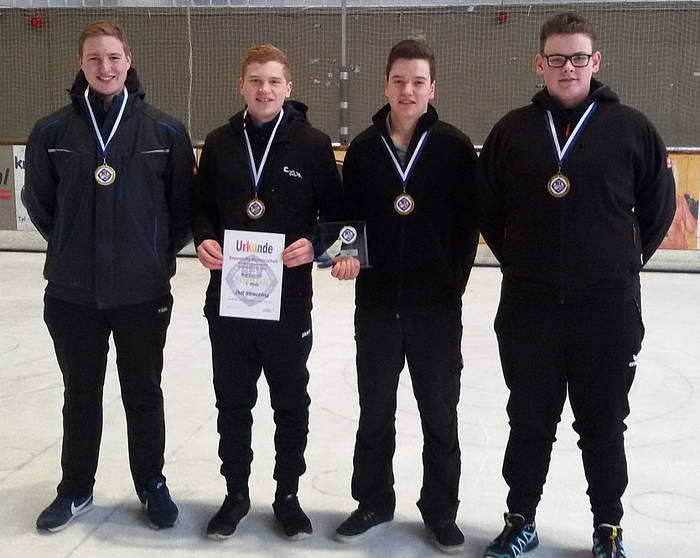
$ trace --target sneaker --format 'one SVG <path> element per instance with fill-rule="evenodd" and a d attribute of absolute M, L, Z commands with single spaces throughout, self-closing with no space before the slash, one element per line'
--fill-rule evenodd
<path fill-rule="evenodd" d="M 461 552 L 464 548 L 464 544 L 465 540 L 463 534 L 454 521 L 450 520 L 446 520 L 435 524 L 427 525 L 433 536 L 434 542 L 438 549 L 447 554 L 452 554 Z"/>
<path fill-rule="evenodd" d="M 593 547 L 592 552 L 595 558 L 626 558 L 622 538 L 622 528 L 618 526 L 614 526 L 609 524 L 600 524 L 593 533 Z"/>
<path fill-rule="evenodd" d="M 311 536 L 313 532 L 311 522 L 300 506 L 297 496 L 292 493 L 282 498 L 276 498 L 272 505 L 275 517 L 281 525 L 285 534 L 289 539 L 296 540 L 300 540 Z"/>
<path fill-rule="evenodd" d="M 177 521 L 179 512 L 177 507 L 172 500 L 165 481 L 162 477 L 153 477 L 147 484 L 144 490 L 139 493 L 139 498 L 144 506 L 149 522 L 149 526 L 155 529 L 168 528 L 174 526 Z"/>
<path fill-rule="evenodd" d="M 393 519 L 393 513 L 387 514 L 379 514 L 358 508 L 336 530 L 335 538 L 340 542 L 348 542 L 360 539 L 372 528 L 389 521 Z"/>
<path fill-rule="evenodd" d="M 536 548 L 539 542 L 536 530 L 535 523 L 526 523 L 524 518 L 521 514 L 504 513 L 505 525 L 503 530 L 499 536 L 487 547 L 483 555 L 484 558 L 515 558 L 526 552 Z"/>
<path fill-rule="evenodd" d="M 207 530 L 207 537 L 219 540 L 228 538 L 232 536 L 240 522 L 250 509 L 250 501 L 248 496 L 240 493 L 226 496 L 221 507 L 208 523 Z"/>
<path fill-rule="evenodd" d="M 67 498 L 57 496 L 53 502 L 41 512 L 36 521 L 36 528 L 43 531 L 56 532 L 66 528 L 73 519 L 91 510 L 93 506 L 93 497 L 92 493 L 86 497 L 77 499 Z"/>

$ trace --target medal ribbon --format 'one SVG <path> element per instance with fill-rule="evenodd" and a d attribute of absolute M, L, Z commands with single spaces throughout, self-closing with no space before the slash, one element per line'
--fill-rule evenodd
<path fill-rule="evenodd" d="M 402 169 L 400 164 L 383 135 L 380 136 L 385 145 L 390 158 L 401 180 L 405 193 L 406 186 L 411 173 L 412 173 L 415 163 L 422 150 L 429 135 L 430 128 L 423 133 L 405 170 Z"/>
<path fill-rule="evenodd" d="M 106 160 L 107 147 L 114 135 L 119 125 L 124 112 L 128 97 L 128 91 L 125 86 L 123 90 L 123 96 L 118 114 L 108 138 L 105 143 L 103 139 L 88 98 L 89 90 L 89 84 L 85 91 L 84 96 L 87 108 L 93 127 L 103 160 Z"/>
<path fill-rule="evenodd" d="M 546 110 L 546 120 L 548 124 L 548 128 L 555 152 L 556 159 L 560 169 L 571 147 L 575 142 L 578 135 L 584 128 L 597 106 L 597 101 L 594 101 L 587 109 L 582 116 L 562 149 L 559 143 L 557 133 L 554 124 L 552 114 L 550 110 Z"/>
<path fill-rule="evenodd" d="M 251 145 L 247 132 L 245 119 L 247 114 L 247 106 L 243 115 L 244 140 L 246 145 L 248 156 L 249 168 L 253 184 L 255 196 L 257 198 L 260 182 L 269 151 L 277 130 L 281 122 L 284 112 L 283 108 L 281 110 L 269 139 L 262 159 L 259 168 L 256 168 Z"/>

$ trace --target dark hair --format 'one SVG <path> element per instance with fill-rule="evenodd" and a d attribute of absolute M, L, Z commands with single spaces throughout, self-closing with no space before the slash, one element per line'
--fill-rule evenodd
<path fill-rule="evenodd" d="M 124 29 L 122 28 L 120 24 L 114 21 L 96 21 L 91 23 L 86 27 L 82 31 L 79 38 L 79 54 L 82 56 L 84 42 L 89 38 L 99 36 L 111 36 L 117 38 L 122 44 L 124 52 L 127 57 L 131 54 Z"/>
<path fill-rule="evenodd" d="M 562 12 L 554 15 L 547 19 L 541 27 L 540 34 L 540 51 L 544 53 L 544 46 L 546 41 L 550 36 L 558 34 L 575 34 L 580 33 L 588 36 L 593 44 L 595 42 L 596 36 L 592 23 L 588 20 L 578 14 L 571 12 Z"/>
<path fill-rule="evenodd" d="M 393 46 L 389 54 L 386 69 L 386 78 L 388 78 L 394 62 L 399 59 L 421 59 L 425 60 L 429 63 L 430 71 L 430 76 L 431 82 L 436 80 L 436 64 L 434 52 L 431 46 L 424 41 L 412 39 L 406 39 Z"/>

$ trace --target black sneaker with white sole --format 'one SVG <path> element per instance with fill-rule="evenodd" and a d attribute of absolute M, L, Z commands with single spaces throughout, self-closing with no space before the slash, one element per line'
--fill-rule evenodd
<path fill-rule="evenodd" d="M 36 528 L 41 531 L 56 532 L 66 528 L 73 519 L 91 510 L 93 506 L 93 495 L 89 494 L 88 496 L 76 499 L 57 496 L 53 502 L 41 512 L 36 521 Z"/>
<path fill-rule="evenodd" d="M 446 520 L 437 523 L 426 525 L 432 534 L 435 545 L 438 549 L 447 554 L 453 554 L 463 552 L 465 539 L 463 534 L 459 528 L 453 520 Z"/>
<path fill-rule="evenodd" d="M 222 505 L 215 515 L 210 520 L 207 527 L 207 537 L 218 540 L 225 539 L 233 536 L 239 523 L 250 510 L 250 501 L 248 496 L 240 493 L 226 496 Z"/>
<path fill-rule="evenodd" d="M 349 518 L 344 521 L 336 530 L 335 538 L 340 542 L 351 542 L 361 538 L 371 529 L 381 524 L 393 520 L 393 514 L 379 514 L 371 511 L 359 509 L 353 511 Z"/>
<path fill-rule="evenodd" d="M 311 536 L 313 532 L 310 520 L 300 506 L 297 496 L 293 494 L 289 494 L 281 498 L 276 498 L 272 505 L 275 517 L 282 527 L 285 535 L 292 540 L 300 540 Z"/>

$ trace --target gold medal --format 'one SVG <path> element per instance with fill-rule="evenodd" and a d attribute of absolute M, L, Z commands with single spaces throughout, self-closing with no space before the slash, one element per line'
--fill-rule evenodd
<path fill-rule="evenodd" d="M 246 212 L 249 218 L 254 219 L 258 219 L 262 217 L 265 212 L 265 206 L 263 201 L 256 197 L 251 199 L 246 206 Z"/>
<path fill-rule="evenodd" d="M 103 186 L 109 186 L 115 181 L 116 177 L 116 173 L 115 169 L 105 163 L 97 167 L 94 173 L 94 176 L 97 183 Z"/>
<path fill-rule="evenodd" d="M 404 192 L 396 197 L 394 201 L 394 208 L 396 212 L 400 215 L 404 216 L 409 214 L 413 211 L 415 207 L 415 203 L 413 198 L 408 194 Z"/>
<path fill-rule="evenodd" d="M 564 175 L 559 172 L 550 178 L 547 184 L 547 189 L 550 195 L 556 198 L 561 198 L 565 196 L 569 193 L 570 187 L 570 182 L 568 178 Z"/>

